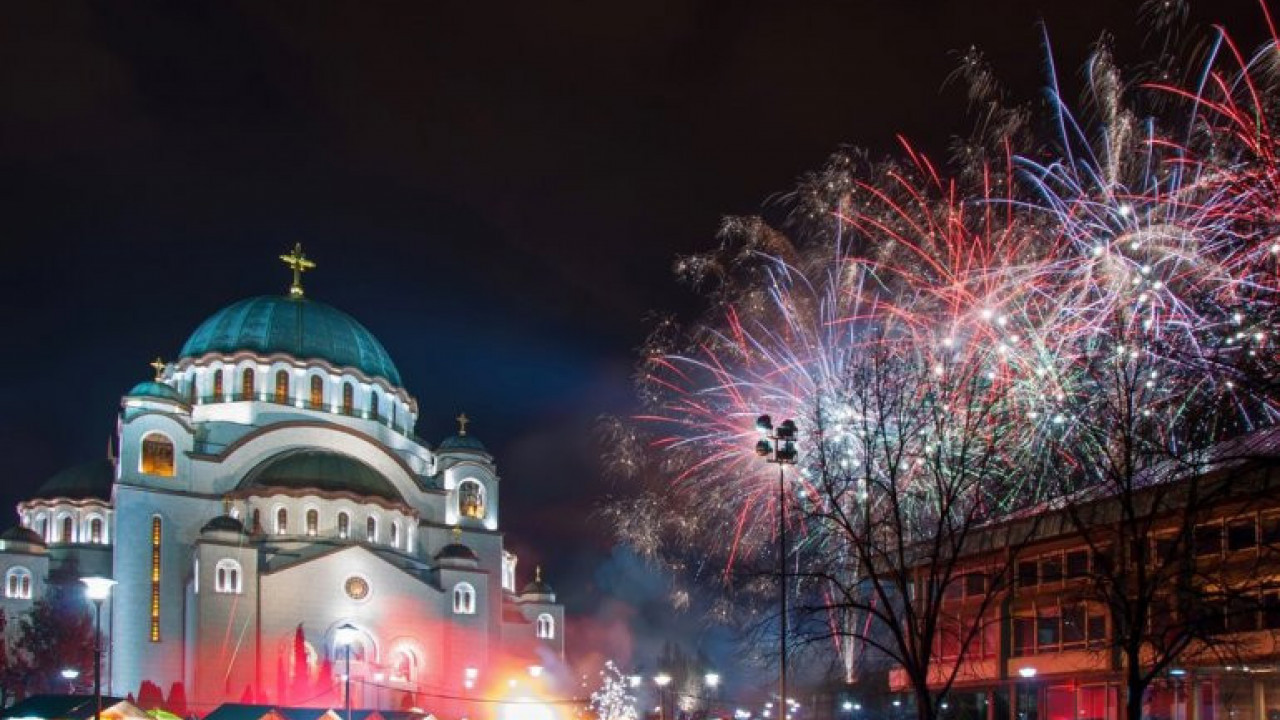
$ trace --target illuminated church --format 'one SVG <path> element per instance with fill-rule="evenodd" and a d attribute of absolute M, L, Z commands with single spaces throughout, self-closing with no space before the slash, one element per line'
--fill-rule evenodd
<path fill-rule="evenodd" d="M 443 717 L 466 715 L 465 698 L 482 696 L 512 673 L 557 668 L 563 657 L 564 611 L 540 575 L 519 587 L 516 556 L 504 549 L 499 522 L 499 477 L 493 457 L 459 417 L 458 432 L 433 447 L 412 432 L 420 410 L 383 345 L 353 317 L 303 295 L 300 273 L 314 266 L 298 248 L 282 258 L 294 271 L 289 295 L 246 298 L 215 313 L 197 327 L 172 363 L 155 362 L 156 377 L 133 387 L 122 399 L 113 457 L 63 471 L 18 506 L 20 525 L 0 536 L 1 605 L 12 619 L 40 597 L 49 568 L 74 560 L 83 575 L 102 574 L 118 581 L 102 617 L 109 642 L 103 691 L 122 696 L 150 681 L 166 692 L 180 683 L 192 710 L 202 715 L 226 700 L 315 706 L 341 702 L 343 664 L 350 659 L 354 706 L 395 710 L 417 705 Z"/>

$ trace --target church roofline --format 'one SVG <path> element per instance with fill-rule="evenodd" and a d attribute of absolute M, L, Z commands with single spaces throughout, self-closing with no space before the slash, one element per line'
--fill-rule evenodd
<path fill-rule="evenodd" d="M 428 476 L 420 475 L 411 468 L 406 461 L 377 438 L 361 431 L 336 423 L 311 420 L 292 420 L 273 423 L 253 430 L 228 444 L 220 454 L 209 454 L 193 452 L 187 453 L 191 459 L 217 463 L 222 463 L 243 446 L 266 435 L 280 430 L 294 428 L 312 428 L 336 431 L 365 441 L 376 448 L 399 466 L 414 482 L 418 490 L 426 493 L 445 494 L 444 490 L 426 485 L 424 481 Z"/>
<path fill-rule="evenodd" d="M 349 374 L 359 381 L 378 386 L 390 395 L 394 395 L 407 404 L 415 416 L 419 413 L 417 399 L 403 387 L 391 384 L 388 380 L 379 376 L 371 376 L 357 367 L 336 365 L 323 358 L 300 358 L 284 352 L 274 352 L 267 354 L 256 353 L 250 350 L 240 350 L 232 353 L 225 353 L 211 351 L 195 357 L 187 356 L 179 359 L 172 364 L 174 372 L 184 371 L 192 366 L 206 366 L 209 361 L 216 360 L 232 365 L 240 361 L 250 359 L 268 363 L 280 361 L 299 369 L 314 367 L 320 367 L 335 374 Z"/>

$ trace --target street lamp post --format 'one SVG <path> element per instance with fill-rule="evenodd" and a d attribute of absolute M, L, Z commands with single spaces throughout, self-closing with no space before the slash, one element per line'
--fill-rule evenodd
<path fill-rule="evenodd" d="M 659 688 L 659 698 L 660 720 L 667 720 L 666 703 L 666 696 L 665 689 L 672 680 L 671 676 L 664 672 L 654 676 L 654 682 Z"/>
<path fill-rule="evenodd" d="M 102 605 L 109 596 L 112 588 L 117 582 L 109 578 L 101 577 L 87 577 L 80 580 L 85 586 L 85 595 L 95 606 L 94 678 L 95 708 L 94 720 L 101 720 L 102 704 L 101 681 L 101 661 L 102 651 L 101 618 Z"/>
<path fill-rule="evenodd" d="M 352 716 L 351 703 L 351 646 L 356 640 L 359 634 L 359 630 L 349 623 L 344 623 L 335 630 L 335 642 L 344 649 L 344 696 L 345 716 L 346 720 L 351 720 Z"/>
<path fill-rule="evenodd" d="M 74 684 L 80 673 L 76 668 L 64 668 L 59 672 L 62 678 L 68 681 L 68 693 L 74 695 L 75 693 L 75 689 Z"/>
<path fill-rule="evenodd" d="M 775 464 L 779 467 L 778 494 L 778 540 L 780 595 L 780 664 L 778 720 L 786 720 L 787 694 L 787 630 L 786 515 L 785 466 L 795 464 L 798 455 L 797 444 L 797 426 L 792 419 L 783 420 L 775 429 L 771 418 L 768 414 L 758 417 L 756 427 L 764 437 L 755 446 L 756 454 L 767 462 Z"/>

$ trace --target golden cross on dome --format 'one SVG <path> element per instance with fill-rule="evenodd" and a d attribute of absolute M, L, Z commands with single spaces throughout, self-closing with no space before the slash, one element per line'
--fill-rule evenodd
<path fill-rule="evenodd" d="M 161 381 L 163 376 L 164 369 L 166 368 L 166 365 L 161 358 L 157 356 L 156 359 L 149 364 L 153 369 L 155 373 L 154 381 Z"/>
<path fill-rule="evenodd" d="M 455 418 L 459 425 L 459 430 L 458 432 L 460 436 L 465 436 L 467 433 L 466 425 L 472 421 L 464 412 Z"/>
<path fill-rule="evenodd" d="M 539 565 L 535 567 L 535 582 L 542 582 L 541 570 L 541 566 Z"/>
<path fill-rule="evenodd" d="M 457 543 L 461 541 L 462 532 L 461 527 L 455 526 L 451 532 L 453 538 L 453 542 Z"/>
<path fill-rule="evenodd" d="M 306 258 L 300 242 L 295 244 L 294 248 L 289 254 L 281 255 L 280 259 L 293 271 L 293 280 L 290 289 L 290 296 L 297 298 L 303 297 L 303 289 L 301 279 L 303 273 L 316 267 L 314 262 Z"/>

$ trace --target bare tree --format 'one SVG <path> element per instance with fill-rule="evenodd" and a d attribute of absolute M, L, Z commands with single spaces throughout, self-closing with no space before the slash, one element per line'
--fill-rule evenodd
<path fill-rule="evenodd" d="M 835 636 L 856 642 L 868 654 L 890 662 L 915 697 L 917 718 L 934 719 L 956 680 L 998 657 L 998 605 L 1019 547 L 1035 535 L 1035 516 L 995 524 L 996 520 L 1039 499 L 1035 487 L 1022 484 L 1021 447 L 1004 393 L 975 363 L 941 364 L 895 353 L 891 342 L 876 342 L 851 369 L 838 400 L 818 409 L 814 419 L 817 461 L 811 469 L 799 505 L 811 543 L 801 544 L 796 564 L 803 598 L 799 610 L 807 619 L 804 636 L 810 641 Z"/>

